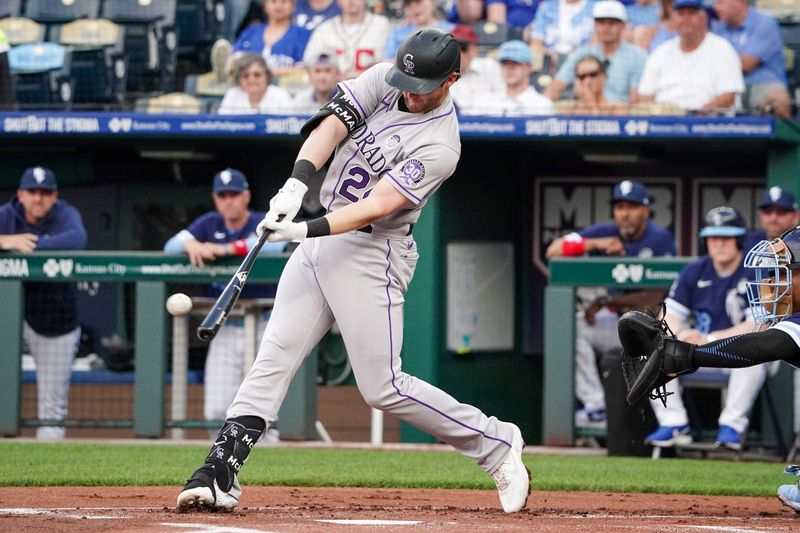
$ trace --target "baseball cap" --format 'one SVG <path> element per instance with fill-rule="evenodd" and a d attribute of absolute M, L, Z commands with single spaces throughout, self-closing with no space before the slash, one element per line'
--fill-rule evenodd
<path fill-rule="evenodd" d="M 627 22 L 627 13 L 624 5 L 620 2 L 616 0 L 600 0 L 594 4 L 592 14 L 594 19 L 615 19 L 623 22 Z"/>
<path fill-rule="evenodd" d="M 337 67 L 337 55 L 335 49 L 323 48 L 311 58 L 309 66 L 325 65 L 329 65 Z"/>
<path fill-rule="evenodd" d="M 243 173 L 235 169 L 227 168 L 217 173 L 214 178 L 213 183 L 213 193 L 228 192 L 242 192 L 249 189 L 249 185 L 246 178 Z"/>
<path fill-rule="evenodd" d="M 524 42 L 520 40 L 511 40 L 503 43 L 499 48 L 497 59 L 499 61 L 510 61 L 522 64 L 532 64 L 532 55 L 529 46 Z"/>
<path fill-rule="evenodd" d="M 477 44 L 478 42 L 478 36 L 476 32 L 469 26 L 465 25 L 457 25 L 449 32 L 453 35 L 454 39 L 460 43 L 468 44 L 466 43 Z"/>
<path fill-rule="evenodd" d="M 41 189 L 54 191 L 57 190 L 57 186 L 56 177 L 53 171 L 47 168 L 39 166 L 35 166 L 26 169 L 21 176 L 19 188 L 22 189 Z"/>
<path fill-rule="evenodd" d="M 778 186 L 774 186 L 765 190 L 758 207 L 761 208 L 774 206 L 789 211 L 798 211 L 798 204 L 793 193 L 787 189 Z"/>
<path fill-rule="evenodd" d="M 622 201 L 648 206 L 650 203 L 649 197 L 645 186 L 640 182 L 629 180 L 625 180 L 615 185 L 610 202 L 613 204 Z"/>
<path fill-rule="evenodd" d="M 698 9 L 702 9 L 704 6 L 702 0 L 675 0 L 673 4 L 673 9 L 677 10 L 678 9 L 686 7 Z"/>

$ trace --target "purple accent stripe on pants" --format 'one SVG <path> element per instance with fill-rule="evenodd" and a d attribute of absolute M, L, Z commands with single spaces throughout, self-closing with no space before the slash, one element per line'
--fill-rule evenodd
<path fill-rule="evenodd" d="M 390 359 L 390 369 L 392 376 L 392 386 L 400 397 L 406 398 L 415 402 L 431 410 L 453 422 L 467 429 L 480 434 L 485 438 L 500 442 L 512 448 L 512 444 L 500 438 L 487 435 L 482 431 L 457 420 L 438 409 L 414 397 L 401 392 L 395 382 L 397 377 L 394 372 L 393 363 L 394 356 L 393 349 L 393 332 L 391 311 L 392 301 L 390 293 L 391 280 L 389 273 L 392 263 L 390 258 L 391 248 L 391 241 L 386 239 L 387 253 L 386 257 L 387 263 L 385 274 L 387 280 L 386 291 L 388 304 L 387 311 L 389 325 Z"/>

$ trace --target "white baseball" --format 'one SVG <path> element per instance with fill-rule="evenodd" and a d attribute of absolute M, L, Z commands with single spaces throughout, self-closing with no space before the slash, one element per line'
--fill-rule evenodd
<path fill-rule="evenodd" d="M 174 293 L 166 300 L 166 308 L 169 313 L 174 316 L 181 316 L 187 314 L 192 308 L 192 301 L 190 297 L 182 293 Z"/>

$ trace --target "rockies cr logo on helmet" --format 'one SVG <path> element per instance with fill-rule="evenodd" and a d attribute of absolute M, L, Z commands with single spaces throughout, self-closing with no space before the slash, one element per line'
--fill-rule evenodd
<path fill-rule="evenodd" d="M 404 69 L 406 73 L 414 75 L 414 70 L 415 66 L 413 62 L 412 63 L 413 58 L 413 54 L 406 54 L 403 58 Z"/>

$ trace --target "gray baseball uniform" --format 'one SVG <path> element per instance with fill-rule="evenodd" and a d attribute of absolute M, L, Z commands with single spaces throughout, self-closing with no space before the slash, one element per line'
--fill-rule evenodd
<path fill-rule="evenodd" d="M 514 426 L 484 414 L 477 408 L 461 403 L 437 388 L 402 371 L 400 356 L 403 333 L 403 301 L 419 255 L 410 231 L 426 201 L 454 171 L 460 155 L 458 124 L 452 100 L 448 97 L 441 106 L 423 115 L 404 112 L 398 106 L 402 93 L 383 81 L 391 65 L 387 63 L 374 66 L 357 78 L 340 83 L 338 95 L 323 108 L 347 125 L 349 136 L 337 146 L 320 193 L 322 203 L 330 212 L 366 197 L 379 180 L 386 179 L 412 203 L 363 230 L 303 241 L 291 256 L 279 282 L 274 309 L 255 362 L 229 408 L 227 417 L 254 415 L 273 422 L 294 373 L 335 320 L 339 325 L 359 388 L 368 405 L 393 414 L 449 444 L 476 461 L 487 473 L 495 470 L 508 454 Z"/>

